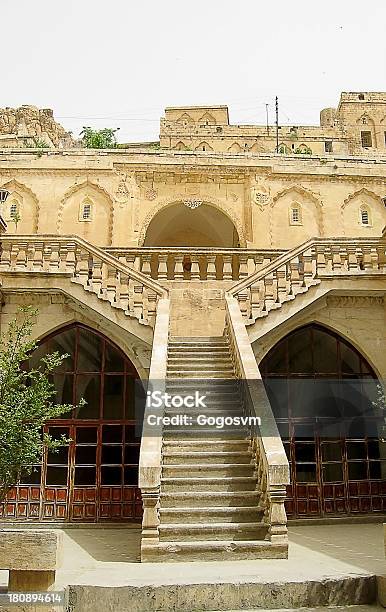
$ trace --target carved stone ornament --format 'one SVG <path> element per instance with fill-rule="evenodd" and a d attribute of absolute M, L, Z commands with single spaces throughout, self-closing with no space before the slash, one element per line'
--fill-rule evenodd
<path fill-rule="evenodd" d="M 256 185 L 251 188 L 251 201 L 258 205 L 262 209 L 271 202 L 271 197 L 269 191 L 264 187 L 260 185 Z"/>
<path fill-rule="evenodd" d="M 202 200 L 197 197 L 193 196 L 187 198 L 183 200 L 184 205 L 193 210 L 197 208 L 202 205 Z"/>
<path fill-rule="evenodd" d="M 116 192 L 115 195 L 116 200 L 121 203 L 124 203 L 128 201 L 130 194 L 129 190 L 126 183 L 125 179 L 122 179 L 119 184 Z"/>
<path fill-rule="evenodd" d="M 158 193 L 157 192 L 154 188 L 148 188 L 145 193 L 145 197 L 147 200 L 154 201 L 157 197 Z"/>

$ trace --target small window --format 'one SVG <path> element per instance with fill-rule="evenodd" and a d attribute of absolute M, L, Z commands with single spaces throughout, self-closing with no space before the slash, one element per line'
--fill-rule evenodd
<path fill-rule="evenodd" d="M 92 211 L 93 207 L 91 202 L 89 201 L 85 201 L 81 204 L 79 220 L 82 221 L 91 221 L 92 219 Z"/>
<path fill-rule="evenodd" d="M 362 100 L 362 102 L 365 98 L 364 94 L 362 93 L 361 92 L 358 96 L 359 100 Z"/>
<path fill-rule="evenodd" d="M 302 220 L 301 211 L 300 205 L 296 204 L 291 206 L 290 211 L 290 224 L 293 225 L 300 225 L 302 224 Z"/>
<path fill-rule="evenodd" d="M 10 206 L 10 216 L 11 218 L 17 214 L 18 212 L 18 204 L 16 202 L 12 202 Z"/>
<path fill-rule="evenodd" d="M 324 146 L 325 152 L 328 153 L 332 153 L 333 151 L 333 142 L 331 141 L 325 141 Z"/>
<path fill-rule="evenodd" d="M 362 208 L 360 212 L 361 217 L 361 221 L 362 225 L 366 225 L 366 226 L 370 225 L 370 217 L 369 212 L 366 208 Z"/>
<path fill-rule="evenodd" d="M 372 146 L 372 136 L 370 131 L 362 131 L 361 134 L 361 139 L 362 147 L 365 148 L 371 148 Z"/>

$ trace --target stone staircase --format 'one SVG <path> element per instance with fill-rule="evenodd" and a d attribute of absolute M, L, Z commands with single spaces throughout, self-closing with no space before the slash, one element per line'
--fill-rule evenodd
<path fill-rule="evenodd" d="M 206 396 L 206 408 L 165 408 L 165 415 L 172 417 L 185 412 L 192 421 L 189 425 L 163 427 L 162 468 L 160 503 L 160 543 L 154 561 L 237 559 L 280 556 L 280 549 L 267 540 L 268 528 L 260 502 L 259 484 L 257 480 L 249 433 L 246 427 L 218 429 L 209 425 L 198 425 L 196 419 L 199 414 L 213 418 L 226 417 L 244 414 L 237 380 L 235 376 L 228 343 L 226 337 L 198 338 L 174 338 L 169 339 L 166 391 L 174 395 L 188 396 L 197 390 Z"/>

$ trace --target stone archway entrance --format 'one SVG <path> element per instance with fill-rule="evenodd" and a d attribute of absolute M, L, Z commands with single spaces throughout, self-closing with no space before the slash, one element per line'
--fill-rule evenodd
<path fill-rule="evenodd" d="M 82 397 L 87 401 L 86 405 L 46 424 L 43 430 L 58 438 L 63 435 L 71 440 L 69 445 L 61 448 L 58 453 L 46 453 L 41 464 L 18 486 L 11 491 L 3 512 L 3 518 L 50 521 L 75 522 L 125 521 L 142 518 L 142 506 L 138 484 L 138 468 L 140 439 L 135 433 L 135 382 L 139 377 L 132 363 L 117 346 L 101 334 L 80 324 L 73 324 L 45 338 L 30 358 L 30 366 L 34 367 L 45 353 L 57 352 L 70 354 L 54 376 L 58 402 L 76 405 Z"/>
<path fill-rule="evenodd" d="M 356 349 L 338 335 L 321 326 L 314 324 L 296 330 L 288 335 L 272 348 L 259 365 L 290 464 L 291 483 L 287 491 L 286 509 L 289 516 L 301 517 L 363 514 L 386 511 L 386 444 L 381 439 L 379 427 L 382 415 L 374 409 L 372 402 L 377 396 L 377 378 L 370 365 Z"/>
<path fill-rule="evenodd" d="M 240 241 L 236 227 L 227 215 L 215 207 L 204 203 L 194 209 L 188 207 L 181 202 L 166 207 L 156 214 L 149 224 L 145 237 L 144 246 L 157 247 L 204 247 L 235 248 L 240 246 Z"/>

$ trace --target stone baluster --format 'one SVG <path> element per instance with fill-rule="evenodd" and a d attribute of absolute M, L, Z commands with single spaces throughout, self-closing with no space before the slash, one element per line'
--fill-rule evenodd
<path fill-rule="evenodd" d="M 200 280 L 200 272 L 199 261 L 199 257 L 195 255 L 192 255 L 191 260 L 191 280 Z"/>
<path fill-rule="evenodd" d="M 66 248 L 67 248 L 66 259 L 66 272 L 70 272 L 73 276 L 75 274 L 76 262 L 76 244 L 74 243 L 67 243 Z"/>
<path fill-rule="evenodd" d="M 184 255 L 180 253 L 179 253 L 174 256 L 175 265 L 174 268 L 174 274 L 172 274 L 172 278 L 176 280 L 183 280 L 184 278 L 184 269 L 183 267 Z"/>
<path fill-rule="evenodd" d="M 159 487 L 149 488 L 141 487 L 141 494 L 143 506 L 142 531 L 142 547 L 146 548 L 146 544 L 152 547 L 159 544 L 160 537 L 159 536 L 159 503 L 160 491 Z"/>
<path fill-rule="evenodd" d="M 251 317 L 254 322 L 260 314 L 261 310 L 261 282 L 257 282 L 252 284 L 250 289 L 251 295 Z"/>
<path fill-rule="evenodd" d="M 156 274 L 156 278 L 158 278 L 158 280 L 167 280 L 168 278 L 168 269 L 167 265 L 168 255 L 167 253 L 160 253 L 158 257 L 158 277 Z"/>
<path fill-rule="evenodd" d="M 206 259 L 207 261 L 207 267 L 206 276 L 207 280 L 216 280 L 216 255 L 208 255 Z"/>
<path fill-rule="evenodd" d="M 296 296 L 299 292 L 301 288 L 302 282 L 300 274 L 300 261 L 298 256 L 291 259 L 288 265 L 290 278 L 290 295 Z"/>
<path fill-rule="evenodd" d="M 239 292 L 236 297 L 237 297 L 239 304 L 240 310 L 243 317 L 244 318 L 249 319 L 250 317 L 250 306 L 248 303 L 249 294 L 249 290 L 248 288 Z"/>
<path fill-rule="evenodd" d="M 27 243 L 19 243 L 19 246 L 15 262 L 16 267 L 18 270 L 23 269 L 27 269 L 27 257 L 26 255 Z"/>
<path fill-rule="evenodd" d="M 371 266 L 373 270 L 378 270 L 379 268 L 379 256 L 378 251 L 376 247 L 371 247 L 370 252 L 370 254 Z"/>
<path fill-rule="evenodd" d="M 33 266 L 35 249 L 35 243 L 30 241 L 27 245 L 26 254 L 26 260 L 27 268 L 28 272 L 33 270 Z"/>
<path fill-rule="evenodd" d="M 251 260 L 253 263 L 253 267 L 249 273 L 249 274 L 253 274 L 253 273 L 258 271 L 262 268 L 264 260 L 264 257 L 261 255 L 255 255 L 253 259 Z"/>
<path fill-rule="evenodd" d="M 358 271 L 359 267 L 359 263 L 357 253 L 357 247 L 354 245 L 349 245 L 347 248 L 347 264 L 348 270 L 349 272 Z"/>
<path fill-rule="evenodd" d="M 94 293 L 98 296 L 102 293 L 102 261 L 95 257 L 93 259 L 91 273 L 91 280 L 90 287 Z"/>
<path fill-rule="evenodd" d="M 140 322 L 143 318 L 143 294 L 144 286 L 136 280 L 134 284 L 133 301 L 133 307 L 134 315 Z"/>
<path fill-rule="evenodd" d="M 51 249 L 49 263 L 49 270 L 51 273 L 56 272 L 59 270 L 59 265 L 60 261 L 59 254 L 60 245 L 59 242 L 52 242 L 51 245 Z"/>
<path fill-rule="evenodd" d="M 282 264 L 276 271 L 277 291 L 277 302 L 281 304 L 285 301 L 288 295 L 287 286 L 287 268 L 286 264 Z"/>
<path fill-rule="evenodd" d="M 89 254 L 87 250 L 82 249 L 77 250 L 76 265 L 76 275 L 82 285 L 86 288 L 88 284 L 89 278 Z"/>
<path fill-rule="evenodd" d="M 364 246 L 362 247 L 363 261 L 363 269 L 366 270 L 371 270 L 372 268 L 371 252 L 371 248 L 368 246 Z"/>
<path fill-rule="evenodd" d="M 239 258 L 239 278 L 240 280 L 248 277 L 248 256 L 244 255 L 240 255 Z"/>
<path fill-rule="evenodd" d="M 286 495 L 286 491 L 284 485 L 274 485 L 270 484 L 268 494 L 268 499 L 270 503 L 270 512 L 269 521 L 270 525 L 269 532 L 270 541 L 274 544 L 287 544 L 287 520 L 284 503 Z"/>
<path fill-rule="evenodd" d="M 272 272 L 264 276 L 264 309 L 267 313 L 272 308 L 275 303 L 274 292 L 274 276 Z"/>
<path fill-rule="evenodd" d="M 303 278 L 305 286 L 309 285 L 314 275 L 313 268 L 313 263 L 312 250 L 309 248 L 303 252 L 302 256 L 303 264 Z"/>
<path fill-rule="evenodd" d="M 317 245 L 316 248 L 316 269 L 317 275 L 319 274 L 323 274 L 326 270 L 327 265 L 326 261 L 325 248 L 323 245 Z"/>
<path fill-rule="evenodd" d="M 142 270 L 141 268 L 142 273 L 149 277 L 151 276 L 151 255 L 146 253 L 142 255 Z M 157 261 L 155 277 L 157 280 L 158 276 L 158 263 Z"/>
<path fill-rule="evenodd" d="M 156 292 L 150 289 L 147 289 L 147 319 L 149 324 L 154 324 L 155 319 L 156 315 L 157 305 L 157 296 Z"/>
<path fill-rule="evenodd" d="M 11 267 L 11 254 L 12 246 L 10 242 L 5 240 L 3 242 L 2 240 L 1 256 L 0 265 L 0 269 L 4 271 L 8 271 Z"/>
<path fill-rule="evenodd" d="M 115 266 L 109 265 L 107 267 L 107 275 L 105 283 L 106 290 L 105 294 L 108 301 L 112 304 L 116 301 L 117 285 L 117 271 Z"/>
<path fill-rule="evenodd" d="M 342 269 L 341 249 L 340 249 L 339 245 L 333 245 L 331 246 L 332 258 L 332 266 L 333 272 L 341 271 Z"/>
<path fill-rule="evenodd" d="M 129 292 L 128 288 L 129 282 L 129 278 L 127 274 L 120 272 L 119 277 L 119 302 L 121 307 L 124 311 L 128 311 L 129 307 Z"/>
<path fill-rule="evenodd" d="M 223 280 L 231 280 L 233 279 L 232 260 L 232 255 L 223 255 Z"/>

